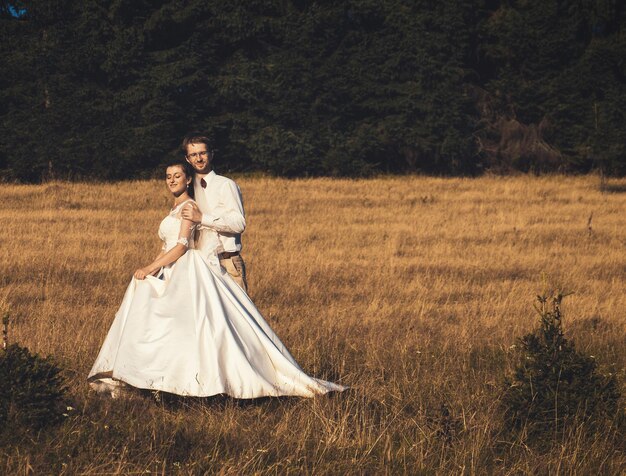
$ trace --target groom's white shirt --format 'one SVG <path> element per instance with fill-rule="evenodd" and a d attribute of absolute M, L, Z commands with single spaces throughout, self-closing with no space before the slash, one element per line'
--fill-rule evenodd
<path fill-rule="evenodd" d="M 213 171 L 205 175 L 196 173 L 194 181 L 195 200 L 202 214 L 202 220 L 200 226 L 200 235 L 195 247 L 200 250 L 207 256 L 214 253 L 231 252 L 241 251 L 241 233 L 246 229 L 245 217 L 240 190 L 236 183 L 229 178 L 218 175 Z M 203 177 L 207 183 L 206 188 L 202 188 L 201 183 Z"/>

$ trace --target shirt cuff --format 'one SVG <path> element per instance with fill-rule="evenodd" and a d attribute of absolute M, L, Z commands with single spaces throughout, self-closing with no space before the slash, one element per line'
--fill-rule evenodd
<path fill-rule="evenodd" d="M 216 221 L 220 218 L 216 216 L 211 214 L 202 214 L 202 219 L 200 224 L 205 227 L 210 228 L 212 228 L 215 221 Z"/>

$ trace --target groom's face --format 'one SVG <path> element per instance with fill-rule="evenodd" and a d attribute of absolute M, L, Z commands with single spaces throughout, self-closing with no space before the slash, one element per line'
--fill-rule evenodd
<path fill-rule="evenodd" d="M 211 168 L 211 161 L 212 157 L 211 152 L 207 150 L 207 145 L 203 143 L 192 143 L 187 145 L 186 160 L 189 162 L 196 172 L 202 174 L 210 172 Z"/>

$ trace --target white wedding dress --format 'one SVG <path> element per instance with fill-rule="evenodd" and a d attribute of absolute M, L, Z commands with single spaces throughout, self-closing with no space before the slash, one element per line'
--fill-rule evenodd
<path fill-rule="evenodd" d="M 308 397 L 333 391 L 343 391 L 344 386 L 311 377 L 305 374 L 266 322 L 247 295 L 220 266 L 216 255 L 207 260 L 198 250 L 189 249 L 183 256 L 161 273 L 161 280 L 150 275 L 144 280 L 132 279 L 88 378 L 91 388 L 115 396 L 125 384 L 138 388 L 201 397 L 224 394 L 237 398 L 253 398 L 269 396 L 299 396 Z M 170 212 L 160 224 L 159 235 L 164 242 L 164 250 L 170 250 L 178 241 L 181 223 L 180 212 L 185 201 Z"/>

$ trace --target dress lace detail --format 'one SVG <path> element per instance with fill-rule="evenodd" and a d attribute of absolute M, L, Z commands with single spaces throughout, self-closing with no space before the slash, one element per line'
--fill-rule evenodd
<path fill-rule="evenodd" d="M 182 215 L 182 210 L 185 205 L 190 203 L 194 203 L 194 201 L 190 199 L 185 201 L 174 207 L 166 217 L 162 221 L 159 227 L 159 237 L 163 242 L 162 251 L 168 251 L 178 244 L 182 244 L 188 248 L 192 248 L 194 244 L 193 233 L 195 226 L 190 227 L 192 233 L 189 239 L 181 237 Z"/>

